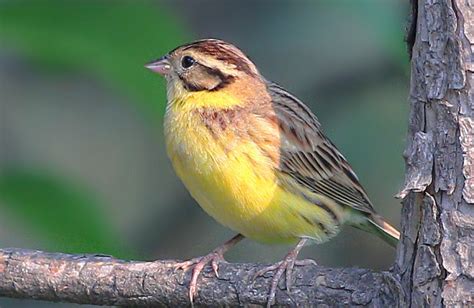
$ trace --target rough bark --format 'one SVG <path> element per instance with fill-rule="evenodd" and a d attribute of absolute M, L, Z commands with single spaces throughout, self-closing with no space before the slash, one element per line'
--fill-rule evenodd
<path fill-rule="evenodd" d="M 296 269 L 296 281 L 290 297 L 286 291 L 278 290 L 276 304 L 287 305 L 371 306 L 375 307 L 474 306 L 474 94 L 472 89 L 474 85 L 474 10 L 472 0 L 412 0 L 412 25 L 408 27 L 407 43 L 411 57 L 411 87 L 409 99 L 411 105 L 406 152 L 406 182 L 399 196 L 403 198 L 402 223 L 402 235 L 393 272 L 378 273 L 364 269 L 334 269 L 311 266 Z M 18 297 L 92 304 L 136 306 L 166 305 L 175 306 L 188 304 L 187 293 L 189 274 L 172 268 L 175 261 L 143 262 L 125 261 L 103 256 L 52 254 L 34 251 L 8 249 L 0 251 L 0 296 Z M 249 264 L 222 264 L 217 279 L 208 267 L 202 279 L 196 301 L 198 305 L 220 305 L 265 304 L 270 277 L 252 279 L 254 274 L 263 265 Z"/>
<path fill-rule="evenodd" d="M 174 261 L 142 262 L 118 260 L 108 256 L 55 254 L 21 249 L 0 249 L 0 296 L 103 305 L 134 306 L 182 306 L 189 305 L 187 292 L 190 274 L 173 268 Z M 278 291 L 276 301 L 277 305 L 294 306 L 305 306 L 323 304 L 331 306 L 344 305 L 356 306 L 365 305 L 380 307 L 392 307 L 398 304 L 399 286 L 388 272 L 377 273 L 366 269 L 333 269 L 314 266 L 296 267 L 295 275 L 296 279 L 290 298 L 286 291 Z M 195 304 L 204 306 L 265 305 L 271 275 L 253 280 L 254 274 L 264 265 L 248 264 L 220 264 L 218 279 L 209 267 L 202 277 Z"/>
<path fill-rule="evenodd" d="M 405 155 L 407 168 L 405 186 L 399 196 L 404 197 L 402 216 L 402 238 L 397 257 L 395 271 L 399 276 L 404 292 L 404 302 L 411 306 L 474 306 L 474 107 L 473 78 L 474 10 L 472 1 L 458 0 L 420 0 L 411 2 L 417 15 L 411 21 L 417 24 L 415 34 L 407 41 L 412 52 L 411 67 L 411 88 L 409 98 L 411 110 Z"/>

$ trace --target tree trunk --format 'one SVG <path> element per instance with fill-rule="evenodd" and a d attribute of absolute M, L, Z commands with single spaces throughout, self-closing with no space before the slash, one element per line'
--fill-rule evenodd
<path fill-rule="evenodd" d="M 411 56 L 411 88 L 409 98 L 411 109 L 405 155 L 407 165 L 405 184 L 399 196 L 403 198 L 402 223 L 402 235 L 393 272 L 375 273 L 369 270 L 353 269 L 332 269 L 310 266 L 297 269 L 297 279 L 291 298 L 285 291 L 277 292 L 276 302 L 280 305 L 330 305 L 386 307 L 457 306 L 474 306 L 474 68 L 474 0 L 412 0 L 412 19 L 407 39 Z M 101 256 L 76 256 L 21 250 L 0 250 L 0 296 L 6 296 L 82 303 L 149 306 L 154 305 L 189 305 L 186 292 L 189 276 L 175 271 L 173 261 L 147 262 L 129 262 Z M 217 279 L 208 268 L 202 278 L 196 304 L 217 306 L 224 305 L 265 304 L 269 278 L 265 277 L 254 282 L 252 274 L 263 265 L 247 264 L 222 264 Z"/>
<path fill-rule="evenodd" d="M 412 31 L 408 36 L 411 53 L 411 86 L 409 98 L 411 106 L 407 144 L 405 155 L 407 168 L 405 186 L 400 195 L 404 198 L 402 216 L 402 240 L 399 246 L 395 269 L 401 280 L 405 304 L 416 307 L 425 306 L 474 306 L 474 102 L 473 81 L 474 8 L 468 0 L 421 0 L 412 2 L 414 14 Z"/>

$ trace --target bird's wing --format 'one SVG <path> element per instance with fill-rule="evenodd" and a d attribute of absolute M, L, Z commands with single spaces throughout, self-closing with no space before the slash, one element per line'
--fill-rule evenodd
<path fill-rule="evenodd" d="M 272 101 L 272 107 L 278 119 L 280 130 L 280 155 L 279 168 L 284 177 L 288 177 L 304 188 L 335 201 L 339 204 L 348 206 L 360 211 L 368 213 L 375 213 L 366 193 L 360 184 L 357 177 L 346 160 L 329 139 L 322 133 L 319 122 L 310 109 L 294 96 L 276 84 L 268 83 L 268 88 Z"/>

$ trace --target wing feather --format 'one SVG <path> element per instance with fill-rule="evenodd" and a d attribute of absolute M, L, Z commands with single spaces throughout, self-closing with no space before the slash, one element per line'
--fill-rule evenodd
<path fill-rule="evenodd" d="M 272 101 L 272 105 L 280 126 L 281 142 L 279 170 L 284 174 L 306 189 L 334 200 L 339 204 L 348 206 L 363 212 L 374 213 L 373 207 L 366 193 L 360 184 L 357 177 L 344 157 L 327 137 L 322 133 L 320 123 L 310 109 L 294 96 L 276 84 L 268 83 L 267 85 Z"/>

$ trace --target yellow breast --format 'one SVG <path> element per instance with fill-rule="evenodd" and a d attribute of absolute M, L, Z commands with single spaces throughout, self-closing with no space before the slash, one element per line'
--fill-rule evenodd
<path fill-rule="evenodd" d="M 294 242 L 300 237 L 310 237 L 319 242 L 326 240 L 327 236 L 317 225 L 331 220 L 326 213 L 304 199 L 289 192 L 280 186 L 273 156 L 268 153 L 272 150 L 258 145 L 243 129 L 235 129 L 227 123 L 219 123 L 224 120 L 214 119 L 218 128 L 213 130 L 196 110 L 183 108 L 176 104 L 168 108 L 165 120 L 165 134 L 168 154 L 176 172 L 193 197 L 206 212 L 220 223 L 252 239 L 263 242 Z M 251 126 L 260 125 L 252 122 Z"/>

